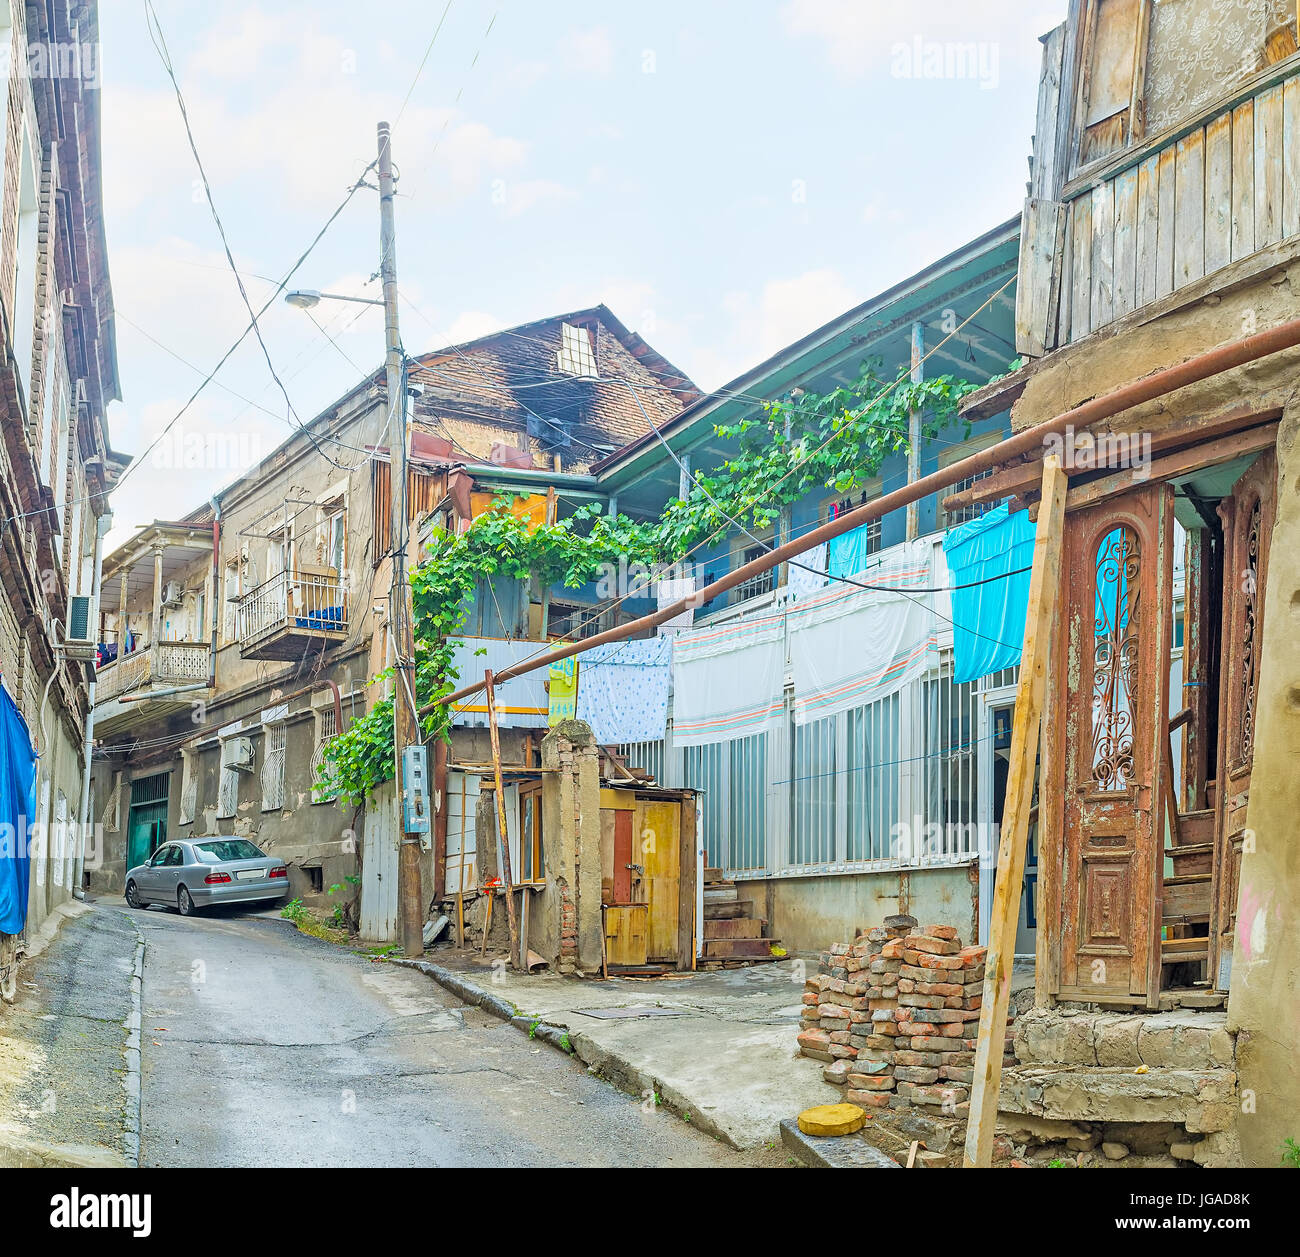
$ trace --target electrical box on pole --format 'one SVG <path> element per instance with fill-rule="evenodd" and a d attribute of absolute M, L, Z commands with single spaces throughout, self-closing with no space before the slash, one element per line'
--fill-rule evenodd
<path fill-rule="evenodd" d="M 421 835 L 421 846 L 428 850 L 432 811 L 428 781 L 428 765 L 427 750 L 422 744 L 407 745 L 402 751 L 402 794 L 404 833 Z"/>

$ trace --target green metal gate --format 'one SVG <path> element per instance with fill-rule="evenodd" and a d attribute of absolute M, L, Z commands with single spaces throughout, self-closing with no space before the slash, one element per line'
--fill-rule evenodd
<path fill-rule="evenodd" d="M 131 799 L 129 813 L 126 870 L 145 862 L 157 847 L 167 839 L 170 773 L 165 772 L 136 780 L 131 783 Z"/>

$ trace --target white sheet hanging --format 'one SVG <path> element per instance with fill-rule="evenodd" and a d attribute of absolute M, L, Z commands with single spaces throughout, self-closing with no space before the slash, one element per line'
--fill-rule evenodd
<path fill-rule="evenodd" d="M 795 694 L 794 720 L 801 725 L 878 700 L 923 674 L 933 663 L 938 653 L 938 634 L 931 593 L 905 593 L 910 588 L 926 589 L 933 586 L 933 545 L 919 540 L 854 579 L 887 589 L 865 590 L 836 581 L 821 593 L 801 599 L 790 613 L 790 655 Z"/>
<path fill-rule="evenodd" d="M 702 745 L 748 736 L 765 731 L 782 713 L 785 654 L 783 615 L 778 613 L 680 632 L 673 641 L 673 690 L 674 742 L 678 745 Z"/>

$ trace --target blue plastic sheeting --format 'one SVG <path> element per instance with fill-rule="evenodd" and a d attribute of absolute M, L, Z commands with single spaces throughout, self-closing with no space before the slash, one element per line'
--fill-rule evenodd
<path fill-rule="evenodd" d="M 952 617 L 954 621 L 954 683 L 969 682 L 1020 663 L 1033 556 L 1035 527 L 1024 510 L 1011 514 L 1005 503 L 946 534 L 943 545 L 953 587 L 951 594 Z"/>
<path fill-rule="evenodd" d="M 874 554 L 868 547 L 868 530 L 877 525 L 873 522 L 833 538 L 828 542 L 827 569 L 830 578 L 850 577 L 866 571 Z"/>
<path fill-rule="evenodd" d="M 30 872 L 28 844 L 35 804 L 36 757 L 32 749 L 28 727 L 8 693 L 0 685 L 0 932 L 16 934 L 22 931 L 26 921 Z"/>

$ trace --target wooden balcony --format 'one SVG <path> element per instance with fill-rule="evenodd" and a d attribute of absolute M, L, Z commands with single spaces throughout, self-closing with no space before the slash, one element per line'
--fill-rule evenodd
<path fill-rule="evenodd" d="M 206 690 L 197 689 L 171 695 L 165 691 L 206 683 L 210 668 L 210 648 L 207 642 L 173 641 L 140 648 L 97 670 L 96 683 L 95 732 L 98 737 L 111 737 L 188 707 L 191 702 L 202 698 Z"/>
<path fill-rule="evenodd" d="M 294 661 L 344 641 L 347 635 L 347 600 L 345 584 L 331 568 L 303 568 L 293 572 L 281 572 L 258 585 L 241 599 L 235 608 L 235 634 L 243 658 Z"/>

